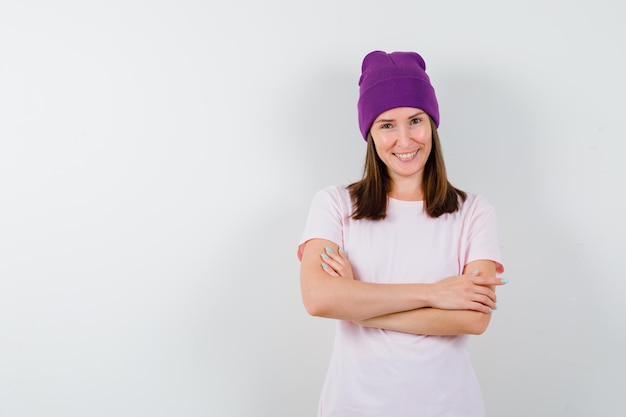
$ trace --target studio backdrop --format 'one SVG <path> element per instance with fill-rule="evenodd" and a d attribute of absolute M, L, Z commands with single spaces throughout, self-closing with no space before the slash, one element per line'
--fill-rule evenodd
<path fill-rule="evenodd" d="M 0 4 L 0 417 L 164 417 L 314 417 L 333 341 L 334 321 L 308 316 L 301 303 L 296 249 L 314 193 L 325 186 L 353 182 L 361 177 L 365 147 L 358 130 L 356 108 L 361 59 L 369 50 L 418 51 L 424 58 L 441 106 L 440 135 L 450 180 L 455 186 L 486 197 L 496 208 L 507 286 L 498 290 L 498 308 L 485 335 L 472 337 L 472 353 L 490 417 L 621 417 L 626 350 L 623 263 L 626 240 L 625 163 L 626 31 L 617 1 L 370 1 L 141 1 L 3 0 Z"/>

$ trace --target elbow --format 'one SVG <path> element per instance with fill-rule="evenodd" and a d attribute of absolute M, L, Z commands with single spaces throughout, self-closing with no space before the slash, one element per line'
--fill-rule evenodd
<path fill-rule="evenodd" d="M 346 310 L 345 306 L 346 302 L 339 301 L 336 295 L 336 292 L 324 286 L 311 286 L 302 290 L 302 296 L 303 304 L 307 313 L 312 316 L 317 317 L 337 319 L 354 319 L 345 317 Z"/>
<path fill-rule="evenodd" d="M 482 316 L 471 322 L 468 327 L 467 333 L 473 335 L 481 335 L 485 333 L 488 327 L 490 321 L 490 317 L 491 313 L 487 314 L 483 313 L 477 313 Z"/>
<path fill-rule="evenodd" d="M 491 314 L 484 313 L 475 311 L 465 311 L 461 319 L 456 322 L 456 329 L 455 334 L 482 335 L 486 331 L 489 324 L 491 318 Z"/>
<path fill-rule="evenodd" d="M 311 316 L 329 318 L 334 318 L 336 298 L 337 287 L 332 284 L 338 283 L 329 279 L 314 279 L 310 277 L 304 276 L 301 282 L 301 293 L 303 304 L 307 313 Z"/>
<path fill-rule="evenodd" d="M 333 316 L 330 309 L 326 306 L 321 303 L 317 302 L 310 302 L 312 301 L 306 302 L 305 300 L 304 305 L 306 311 L 310 316 L 328 318 L 333 318 Z"/>
<path fill-rule="evenodd" d="M 324 316 L 322 308 L 318 305 L 311 303 L 306 303 L 305 301 L 304 306 L 306 311 L 310 316 L 317 317 L 326 317 Z"/>
<path fill-rule="evenodd" d="M 320 312 L 320 308 L 318 304 L 309 298 L 311 297 L 305 297 L 304 294 L 302 298 L 304 307 L 307 313 L 312 316 L 319 316 Z"/>
<path fill-rule="evenodd" d="M 347 291 L 345 287 L 347 280 L 342 280 L 335 278 L 309 279 L 305 276 L 301 283 L 301 293 L 303 304 L 307 313 L 312 316 L 319 317 L 337 319 L 346 319 L 345 315 L 350 309 L 351 304 L 345 295 Z"/>
<path fill-rule="evenodd" d="M 303 304 L 306 311 L 309 315 L 316 317 L 328 317 L 328 308 L 324 302 L 323 297 L 316 295 L 311 291 L 303 291 L 302 296 Z"/>
<path fill-rule="evenodd" d="M 470 329 L 470 330 L 469 334 L 474 335 L 483 335 L 487 328 L 487 326 L 474 326 L 474 328 Z"/>

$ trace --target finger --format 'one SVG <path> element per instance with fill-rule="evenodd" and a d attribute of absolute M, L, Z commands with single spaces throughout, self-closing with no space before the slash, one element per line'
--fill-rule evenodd
<path fill-rule="evenodd" d="M 339 268 L 345 269 L 347 263 L 347 259 L 346 259 L 336 251 L 334 251 L 330 248 L 325 248 L 325 253 L 322 253 L 321 256 L 323 260 L 336 269 Z"/>
<path fill-rule="evenodd" d="M 345 265 L 343 264 L 341 259 L 337 260 L 337 258 L 332 250 L 329 251 L 330 248 L 326 248 L 326 252 L 321 254 L 321 258 L 323 263 L 327 265 L 336 272 L 337 276 L 343 276 L 345 269 Z"/>
<path fill-rule="evenodd" d="M 332 255 L 336 253 L 334 249 L 328 246 L 325 247 L 325 251 L 328 255 Z"/>
<path fill-rule="evenodd" d="M 489 309 L 494 310 L 496 309 L 496 305 L 495 300 L 487 296 L 484 295 L 478 296 L 473 301 L 478 302 Z"/>
<path fill-rule="evenodd" d="M 475 290 L 477 295 L 481 296 L 486 297 L 495 302 L 496 300 L 496 294 L 490 287 L 478 285 Z"/>
<path fill-rule="evenodd" d="M 330 258 L 324 259 L 324 262 L 330 266 L 339 276 L 343 276 L 346 272 L 346 266 L 332 258 L 328 257 Z"/>
<path fill-rule="evenodd" d="M 485 277 L 483 278 L 479 278 L 473 281 L 475 284 L 482 285 L 504 285 L 508 283 L 509 281 L 508 279 L 504 278 L 489 277 Z"/>
<path fill-rule="evenodd" d="M 342 261 L 346 260 L 345 259 L 343 252 L 339 249 L 335 250 L 329 247 L 325 247 L 325 255 L 333 259 L 338 262 L 343 263 Z"/>
<path fill-rule="evenodd" d="M 487 314 L 489 314 L 493 313 L 494 309 L 487 306 L 483 304 L 479 303 L 473 303 L 472 307 L 469 309 Z"/>
<path fill-rule="evenodd" d="M 475 311 L 477 311 L 485 314 L 489 314 L 493 312 L 493 310 L 479 303 L 477 303 Z"/>
<path fill-rule="evenodd" d="M 329 275 L 335 277 L 339 277 L 339 275 L 331 266 L 326 263 L 321 263 L 321 264 L 323 271 L 327 273 Z"/>
<path fill-rule="evenodd" d="M 483 286 L 488 285 L 494 285 L 499 286 L 507 284 L 509 281 L 508 279 L 495 277 L 484 277 L 475 275 L 470 273 L 471 274 L 465 274 L 474 284 Z"/>

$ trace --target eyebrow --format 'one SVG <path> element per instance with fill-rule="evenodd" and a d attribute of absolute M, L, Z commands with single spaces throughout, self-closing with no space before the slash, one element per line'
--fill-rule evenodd
<path fill-rule="evenodd" d="M 418 116 L 425 114 L 425 112 L 424 111 L 420 111 L 407 118 L 407 120 L 410 120 Z M 395 121 L 394 119 L 382 119 L 375 121 L 375 123 L 387 123 Z"/>

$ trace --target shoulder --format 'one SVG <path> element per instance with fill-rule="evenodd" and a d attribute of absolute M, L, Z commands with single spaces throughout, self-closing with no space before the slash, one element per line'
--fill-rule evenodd
<path fill-rule="evenodd" d="M 347 207 L 351 206 L 351 201 L 350 194 L 346 186 L 340 185 L 331 185 L 318 190 L 315 194 L 314 198 L 314 202 L 318 204 L 329 204 L 334 205 L 340 207 Z"/>
<path fill-rule="evenodd" d="M 474 228 L 493 227 L 497 222 L 497 218 L 494 206 L 486 197 L 478 194 L 467 193 L 467 199 L 463 202 L 459 212 L 459 218 L 464 224 L 469 225 Z"/>
<path fill-rule="evenodd" d="M 494 207 L 489 200 L 485 197 L 481 195 L 471 193 L 467 192 L 467 198 L 461 204 L 461 211 L 465 212 L 488 211 L 494 211 Z"/>
<path fill-rule="evenodd" d="M 330 185 L 325 187 L 318 190 L 316 194 L 319 195 L 324 195 L 331 196 L 335 198 L 342 198 L 350 195 L 346 185 Z"/>

